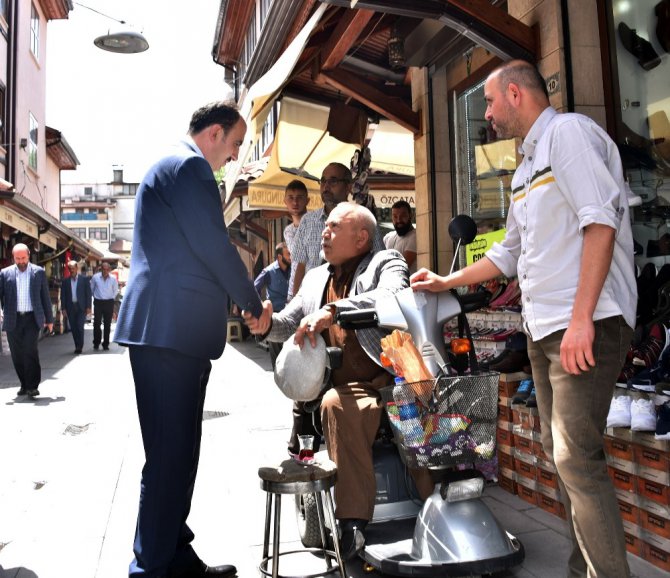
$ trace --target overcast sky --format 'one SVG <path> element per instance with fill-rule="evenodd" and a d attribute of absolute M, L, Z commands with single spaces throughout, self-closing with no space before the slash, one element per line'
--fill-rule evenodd
<path fill-rule="evenodd" d="M 75 4 L 68 20 L 49 21 L 47 44 L 47 97 L 46 124 L 62 132 L 81 163 L 77 171 L 61 171 L 63 183 L 109 182 L 112 177 L 112 165 L 123 165 L 125 182 L 139 182 L 149 166 L 165 148 L 185 134 L 192 111 L 206 102 L 230 96 L 223 79 L 224 69 L 212 61 L 211 52 L 220 0 L 192 0 L 188 3 L 176 0 L 88 0 L 85 4 L 117 19 L 126 20 L 135 31 L 142 32 L 151 46 L 145 53 L 129 55 L 104 52 L 93 45 L 93 38 L 125 27 Z"/>

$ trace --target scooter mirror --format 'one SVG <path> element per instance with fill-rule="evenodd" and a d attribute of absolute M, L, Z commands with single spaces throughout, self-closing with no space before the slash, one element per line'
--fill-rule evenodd
<path fill-rule="evenodd" d="M 462 245 L 471 243 L 477 235 L 477 226 L 474 220 L 469 215 L 461 214 L 453 218 L 450 222 L 448 228 L 449 234 L 453 241 Z"/>

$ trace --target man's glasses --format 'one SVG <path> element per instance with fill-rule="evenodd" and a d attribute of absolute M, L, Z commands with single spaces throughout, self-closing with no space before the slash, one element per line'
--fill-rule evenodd
<path fill-rule="evenodd" d="M 332 177 L 329 178 L 321 179 L 318 181 L 320 185 L 324 185 L 333 186 L 340 182 L 346 183 L 349 181 L 346 179 Z"/>

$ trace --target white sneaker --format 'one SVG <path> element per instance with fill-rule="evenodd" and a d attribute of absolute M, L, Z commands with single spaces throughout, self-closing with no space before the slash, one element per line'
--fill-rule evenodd
<path fill-rule="evenodd" d="M 631 405 L 632 399 L 626 395 L 620 395 L 618 396 L 613 396 L 607 418 L 607 427 L 631 427 Z"/>
<path fill-rule="evenodd" d="M 632 401 L 631 406 L 631 431 L 656 431 L 656 412 L 653 400 L 641 398 Z"/>

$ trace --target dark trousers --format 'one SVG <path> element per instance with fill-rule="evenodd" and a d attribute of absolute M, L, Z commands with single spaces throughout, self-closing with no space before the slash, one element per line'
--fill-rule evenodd
<path fill-rule="evenodd" d="M 86 319 L 86 313 L 77 306 L 76 305 L 67 311 L 67 318 L 75 345 L 75 349 L 80 350 L 83 348 L 84 340 L 84 327 Z"/>
<path fill-rule="evenodd" d="M 98 346 L 102 343 L 103 347 L 108 347 L 114 306 L 114 299 L 106 300 L 94 299 L 94 328 L 93 345 Z M 101 330 L 101 320 L 104 324 L 104 340 L 103 338 Z"/>
<path fill-rule="evenodd" d="M 129 353 L 135 384 L 138 413 L 145 453 L 145 464 L 142 471 L 139 509 L 134 544 L 135 558 L 130 566 L 129 576 L 156 577 L 165 575 L 167 571 L 188 567 L 198 563 L 198 558 L 191 545 L 194 535 L 186 523 L 190 508 L 199 459 L 204 401 L 211 365 L 209 360 L 185 356 L 173 350 L 144 346 L 130 346 Z"/>
<path fill-rule="evenodd" d="M 40 330 L 36 323 L 33 312 L 21 315 L 17 313 L 16 329 L 7 332 L 7 336 L 13 364 L 19 379 L 21 387 L 28 390 L 37 389 L 41 381 L 41 369 L 38 350 L 38 342 Z"/>

